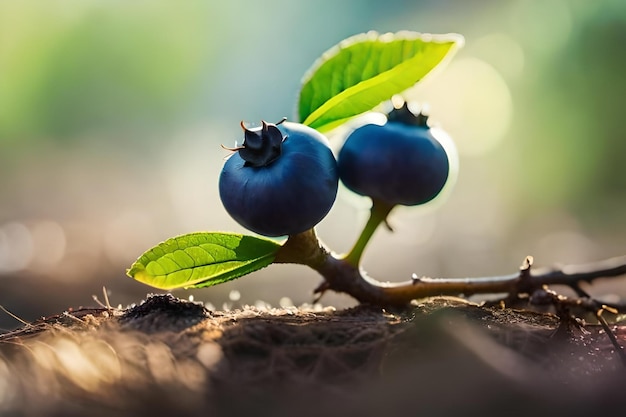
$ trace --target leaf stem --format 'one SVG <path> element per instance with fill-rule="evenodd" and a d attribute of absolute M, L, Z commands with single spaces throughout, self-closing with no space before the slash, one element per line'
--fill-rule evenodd
<path fill-rule="evenodd" d="M 343 257 L 346 262 L 355 267 L 358 267 L 365 248 L 369 242 L 372 236 L 380 223 L 385 222 L 394 205 L 390 204 L 374 199 L 372 205 L 369 218 L 354 246 L 352 248 L 348 254 Z"/>

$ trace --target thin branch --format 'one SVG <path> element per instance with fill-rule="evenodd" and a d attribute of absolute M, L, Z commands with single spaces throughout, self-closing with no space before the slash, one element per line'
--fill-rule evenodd
<path fill-rule="evenodd" d="M 407 301 L 411 299 L 439 295 L 464 295 L 498 293 L 518 294 L 523 293 L 530 294 L 534 291 L 548 285 L 559 285 L 576 286 L 580 281 L 590 282 L 595 279 L 620 276 L 626 274 L 626 256 L 622 256 L 597 262 L 579 265 L 570 265 L 560 268 L 546 268 L 531 270 L 532 258 L 527 257 L 519 272 L 504 276 L 468 278 L 420 278 L 404 283 L 383 285 L 385 294 L 400 302 Z"/>
<path fill-rule="evenodd" d="M 626 353 L 623 348 L 619 343 L 614 333 L 611 329 L 605 318 L 603 316 L 604 309 L 599 309 L 596 314 L 597 318 L 611 342 L 620 358 L 622 362 L 623 367 L 626 367 Z"/>
<path fill-rule="evenodd" d="M 360 302 L 384 306 L 399 306 L 408 304 L 413 299 L 442 295 L 463 295 L 505 293 L 510 294 L 530 294 L 546 285 L 564 285 L 575 287 L 580 282 L 590 282 L 596 279 L 626 275 L 626 256 L 580 265 L 569 265 L 558 268 L 549 268 L 533 269 L 533 257 L 527 257 L 518 271 L 508 275 L 488 277 L 458 278 L 443 278 L 415 277 L 409 281 L 398 283 L 383 283 L 368 277 L 364 272 L 342 258 L 332 254 L 320 243 L 313 230 L 291 236 L 277 256 L 276 263 L 297 263 L 307 265 L 319 272 L 324 278 L 327 284 L 323 289 L 347 293 Z"/>
<path fill-rule="evenodd" d="M 545 287 L 539 289 L 534 292 L 530 299 L 531 304 L 539 305 L 552 304 L 555 308 L 557 314 L 561 320 L 561 324 L 560 329 L 569 329 L 569 323 L 577 320 L 571 313 L 571 309 L 582 309 L 586 311 L 594 313 L 598 321 L 618 354 L 624 368 L 626 368 L 626 352 L 617 339 L 615 334 L 604 317 L 604 312 L 608 312 L 612 314 L 619 314 L 618 309 L 607 305 L 593 298 L 577 285 L 574 285 L 578 296 L 582 298 L 569 298 Z"/>
<path fill-rule="evenodd" d="M 21 323 L 26 326 L 31 326 L 31 324 L 26 321 L 22 319 L 16 315 L 7 310 L 6 308 L 1 305 L 0 306 L 0 311 L 1 311 L 13 318 Z"/>
<path fill-rule="evenodd" d="M 361 274 L 364 284 L 356 286 L 360 291 L 347 292 L 362 302 L 367 302 L 382 305 L 397 305 L 406 304 L 414 299 L 440 295 L 463 295 L 503 293 L 514 294 L 530 293 L 547 285 L 566 285 L 571 286 L 583 281 L 589 282 L 598 278 L 614 277 L 626 274 L 626 256 L 582 265 L 571 265 L 558 269 L 550 269 L 546 268 L 534 271 L 523 265 L 519 272 L 503 276 L 464 278 L 430 278 L 426 277 L 414 278 L 410 281 L 399 283 L 383 283 L 377 282 Z M 323 274 L 330 285 L 330 289 L 341 289 L 347 286 L 344 281 L 358 278 L 354 275 L 334 274 Z M 355 285 L 348 285 L 350 289 L 355 289 Z"/>

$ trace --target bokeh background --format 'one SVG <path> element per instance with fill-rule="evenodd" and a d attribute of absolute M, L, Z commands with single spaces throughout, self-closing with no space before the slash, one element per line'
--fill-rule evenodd
<path fill-rule="evenodd" d="M 458 181 L 447 197 L 428 207 L 396 210 L 390 220 L 396 232 L 378 231 L 364 257 L 364 267 L 378 280 L 406 280 L 413 274 L 435 276 L 482 276 L 514 272 L 526 255 L 533 255 L 538 265 L 584 262 L 626 254 L 626 129 L 623 104 L 626 94 L 626 4 L 623 0 L 477 1 L 324 0 L 312 1 L 222 1 L 0 0 L 0 304 L 27 321 L 93 302 L 106 285 L 112 305 L 138 303 L 151 289 L 125 276 L 125 269 L 146 249 L 171 236 L 199 230 L 243 231 L 223 210 L 217 192 L 217 178 L 226 153 L 219 144 L 231 145 L 242 136 L 238 123 L 293 117 L 301 77 L 319 55 L 345 37 L 371 30 L 382 32 L 404 30 L 464 34 L 467 43 L 446 68 L 406 94 L 410 99 L 429 104 L 431 120 L 448 131 L 458 146 L 460 165 Z M 276 265 L 223 286 L 174 294 L 203 301 L 219 308 L 264 302 L 273 305 L 308 302 L 320 277 L 302 266 Z M 368 202 L 342 189 L 334 209 L 318 227 L 319 236 L 336 252 L 348 251 L 367 216 Z M 626 279 L 595 284 L 591 289 L 597 296 L 626 296 Z M 328 294 L 321 302 L 339 307 L 352 305 L 348 297 Z M 6 314 L 0 314 L 0 330 L 20 325 Z M 337 149 L 343 140 L 337 133 L 330 138 Z"/>

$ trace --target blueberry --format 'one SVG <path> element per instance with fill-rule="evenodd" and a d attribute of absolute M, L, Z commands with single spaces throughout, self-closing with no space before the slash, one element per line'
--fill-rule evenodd
<path fill-rule="evenodd" d="M 405 102 L 403 107 L 394 109 L 388 116 L 387 122 L 383 125 L 367 124 L 356 129 L 348 136 L 338 156 L 338 170 L 340 178 L 347 188 L 361 195 L 367 196 L 391 206 L 396 205 L 412 206 L 426 203 L 438 195 L 446 183 L 450 169 L 450 163 L 446 151 L 427 124 L 427 117 L 422 114 L 413 115 Z"/>
<path fill-rule="evenodd" d="M 327 138 L 317 131 L 301 124 L 286 122 L 284 120 L 276 124 L 262 122 L 262 127 L 248 128 L 242 123 L 245 138 L 242 146 L 232 150 L 236 152 L 228 158 L 221 172 L 219 180 L 219 191 L 222 202 L 226 210 L 239 224 L 252 231 L 265 236 L 291 235 L 303 232 L 313 227 L 326 216 L 335 201 L 338 184 L 338 177 L 336 161 L 329 147 Z"/>

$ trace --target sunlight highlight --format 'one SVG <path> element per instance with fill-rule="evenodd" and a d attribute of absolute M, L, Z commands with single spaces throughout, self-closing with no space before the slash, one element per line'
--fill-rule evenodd
<path fill-rule="evenodd" d="M 34 249 L 33 265 L 45 269 L 58 264 L 63 258 L 65 254 L 67 243 L 65 232 L 59 223 L 49 220 L 45 220 L 34 224 L 31 228 L 32 237 Z"/>
<path fill-rule="evenodd" d="M 13 392 L 10 372 L 7 363 L 0 356 L 0 412 L 4 407 L 2 406 L 9 403 L 13 396 Z"/>
<path fill-rule="evenodd" d="M 511 79 L 516 79 L 521 77 L 524 69 L 525 57 L 522 47 L 517 41 L 507 34 L 501 33 L 492 33 L 476 40 L 471 47 L 472 52 L 493 66 L 505 77 Z"/>
<path fill-rule="evenodd" d="M 29 230 L 24 224 L 16 222 L 11 222 L 0 227 L 0 273 L 9 273 L 22 270 L 28 266 L 33 256 L 33 239 Z"/>
<path fill-rule="evenodd" d="M 476 58 L 464 58 L 452 62 L 446 70 L 423 85 L 419 85 L 407 93 L 407 99 L 428 103 L 431 109 L 431 120 L 434 125 L 439 124 L 446 130 L 453 139 L 460 154 L 468 156 L 479 156 L 487 153 L 497 146 L 499 142 L 503 140 L 509 129 L 513 113 L 512 97 L 508 86 L 498 71 L 484 61 Z"/>
<path fill-rule="evenodd" d="M 121 366 L 117 355 L 111 346 L 104 341 L 96 340 L 87 340 L 81 343 L 68 338 L 60 337 L 53 340 L 50 344 L 40 343 L 32 346 L 32 352 L 37 363 L 44 369 L 57 372 L 79 387 L 90 392 L 97 392 L 103 385 L 112 383 L 121 378 Z"/>

